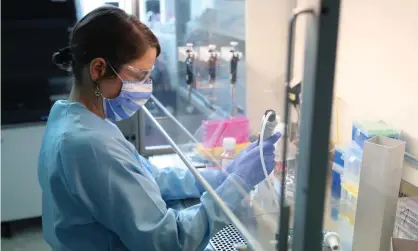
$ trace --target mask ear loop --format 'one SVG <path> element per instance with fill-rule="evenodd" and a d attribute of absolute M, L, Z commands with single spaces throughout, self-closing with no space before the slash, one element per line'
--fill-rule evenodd
<path fill-rule="evenodd" d="M 111 69 L 112 69 L 119 79 L 123 82 L 123 80 L 117 72 L 108 61 L 107 63 Z"/>
<path fill-rule="evenodd" d="M 96 97 L 100 97 L 100 95 L 103 99 L 104 98 L 103 95 L 100 90 L 99 85 L 100 84 L 96 83 L 96 87 L 95 94 Z M 107 60 L 106 62 L 108 65 L 121 81 L 123 82 L 122 78 L 120 76 L 117 72 Z"/>

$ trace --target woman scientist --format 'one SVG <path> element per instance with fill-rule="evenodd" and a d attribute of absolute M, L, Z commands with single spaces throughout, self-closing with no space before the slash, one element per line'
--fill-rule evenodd
<path fill-rule="evenodd" d="M 133 145 L 126 140 L 116 125 L 110 122 L 130 118 L 151 96 L 152 86 L 149 77 L 156 59 L 160 52 L 158 40 L 151 31 L 134 17 L 115 7 L 101 7 L 88 14 L 75 25 L 70 36 L 69 46 L 54 54 L 53 61 L 62 68 L 73 70 L 75 81 L 68 100 L 57 101 L 51 110 L 40 152 L 38 173 L 43 199 L 43 232 L 46 240 L 53 250 L 66 251 L 143 250 L 204 250 L 211 236 L 227 224 L 227 220 L 210 195 L 204 192 L 202 187 L 189 171 L 172 168 L 157 169 L 137 153 Z M 227 174 L 211 170 L 202 171 L 202 175 L 208 180 L 222 199 L 233 211 L 244 197 L 236 188 L 236 182 L 247 191 L 264 179 L 258 147 L 254 144 L 246 148 L 227 168 Z M 280 136 L 276 134 L 261 144 L 264 150 L 267 167 L 271 173 L 274 165 L 274 144 Z M 176 210 L 167 206 L 166 202 L 186 198 L 200 198 L 200 204 L 181 210 Z"/>

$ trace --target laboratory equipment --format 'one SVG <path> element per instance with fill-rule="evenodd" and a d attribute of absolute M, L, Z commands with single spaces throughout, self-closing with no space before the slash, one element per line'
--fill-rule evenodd
<path fill-rule="evenodd" d="M 357 143 L 362 149 L 365 141 L 372 138 L 376 136 L 385 136 L 390 138 L 399 139 L 400 137 L 400 132 L 383 121 L 369 121 L 366 120 L 362 121 L 354 121 L 352 129 L 352 137 L 353 141 Z"/>
<path fill-rule="evenodd" d="M 341 239 L 343 250 L 351 250 L 352 248 L 356 210 L 357 206 L 358 192 L 362 159 L 363 152 L 357 144 L 353 143 L 344 150 L 344 156 L 343 154 L 344 162 L 343 174 L 341 177 L 341 186 L 340 209 L 340 218 L 338 230 L 341 235 Z M 337 154 L 337 161 L 341 163 Z"/>
<path fill-rule="evenodd" d="M 186 110 L 188 113 L 192 113 L 195 107 L 191 105 L 191 99 L 193 87 L 194 89 L 196 85 L 196 82 L 194 70 L 194 64 L 196 56 L 196 55 L 195 51 L 194 53 L 193 44 L 188 42 L 186 52 L 187 56 L 185 60 L 186 74 L 185 78 L 187 86 L 188 86 L 188 107 L 187 105 Z"/>
<path fill-rule="evenodd" d="M 230 81 L 234 86 L 237 80 L 237 71 L 238 63 L 242 56 L 242 53 L 238 51 L 237 46 L 238 46 L 238 42 L 232 41 L 230 44 L 232 47 L 230 51 L 232 55 L 231 54 L 230 67 L 230 72 L 231 76 Z"/>
<path fill-rule="evenodd" d="M 238 63 L 239 61 L 242 57 L 242 53 L 238 51 L 237 47 L 239 43 L 234 41 L 230 43 L 232 47 L 230 50 L 231 55 L 230 62 L 230 81 L 231 87 L 232 105 L 231 116 L 235 116 L 236 112 L 237 112 L 236 97 L 236 91 L 237 73 Z"/>
<path fill-rule="evenodd" d="M 262 118 L 261 129 L 259 141 L 260 143 L 260 139 L 266 139 L 274 134 L 276 127 L 278 124 L 279 119 L 276 117 L 276 113 L 272 110 L 267 110 Z"/>
<path fill-rule="evenodd" d="M 293 201 L 296 190 L 296 178 L 297 156 L 297 152 L 298 150 L 296 145 L 292 142 L 291 142 L 289 138 L 285 139 L 282 136 L 276 144 L 276 148 L 275 157 L 276 166 L 274 174 L 274 187 L 276 191 L 279 196 L 281 195 L 280 186 L 281 182 L 280 180 L 281 176 L 282 168 L 286 167 L 286 173 L 285 182 L 286 180 L 285 191 L 286 199 Z M 284 140 L 287 140 L 287 151 L 286 162 L 284 165 L 282 162 L 283 160 L 282 155 L 284 144 L 283 145 Z M 284 124 L 280 122 L 276 128 L 276 131 L 281 132 L 283 136 L 284 128 Z"/>
<path fill-rule="evenodd" d="M 223 141 L 223 152 L 220 157 L 221 159 L 221 165 L 222 167 L 226 167 L 234 158 L 236 154 L 236 142 L 235 138 L 224 138 Z"/>
<path fill-rule="evenodd" d="M 219 92 L 217 83 L 219 62 L 220 54 L 216 49 L 216 45 L 212 44 L 206 46 L 199 46 L 198 51 L 198 56 L 199 62 L 204 64 L 204 73 L 200 72 L 200 81 L 197 81 L 197 87 L 199 91 L 199 94 L 203 95 L 207 99 L 209 103 L 208 105 L 213 107 L 218 97 L 226 93 L 221 93 Z"/>
<path fill-rule="evenodd" d="M 208 71 L 209 81 L 208 79 L 209 94 L 208 98 L 209 100 L 211 105 L 213 105 L 216 100 L 216 94 L 214 89 L 216 86 L 216 79 L 218 62 L 219 54 L 216 50 L 216 45 L 212 44 L 211 43 L 208 47 L 209 58 L 208 61 Z"/>
<path fill-rule="evenodd" d="M 301 107 L 302 105 L 302 84 L 303 83 L 299 82 L 292 86 L 289 86 L 289 92 L 288 99 L 289 103 L 293 105 L 292 113 L 293 112 L 297 113 L 296 114 L 296 121 L 293 120 L 290 126 L 289 127 L 290 141 L 293 142 L 298 142 L 299 140 L 300 134 L 299 136 L 300 126 Z"/>
<path fill-rule="evenodd" d="M 290 103 L 296 107 L 299 107 L 301 103 L 301 99 L 302 83 L 300 82 L 291 87 L 290 86 L 288 98 Z"/>
<path fill-rule="evenodd" d="M 237 150 L 239 150 L 240 145 L 246 145 L 248 142 L 250 133 L 249 120 L 244 117 L 234 117 L 236 118 L 224 119 L 212 120 L 202 121 L 202 143 L 204 148 L 211 149 L 215 148 L 222 147 L 223 138 L 228 137 L 236 138 L 235 139 L 237 143 Z"/>
<path fill-rule="evenodd" d="M 210 243 L 214 251 L 227 251 L 246 250 L 247 246 L 247 244 L 246 240 L 242 238 L 242 237 L 236 228 L 232 225 L 229 225 L 225 227 L 214 236 L 210 241 Z"/>
<path fill-rule="evenodd" d="M 334 165 L 333 176 L 338 179 L 338 170 L 342 172 L 341 181 L 340 215 L 341 217 L 339 223 L 339 232 L 341 235 L 341 241 L 344 248 L 345 249 L 351 250 L 353 242 L 355 227 L 358 202 L 358 196 L 362 169 L 363 149 L 364 142 L 374 136 L 379 135 L 395 138 L 399 138 L 399 132 L 382 121 L 354 121 L 352 129 L 352 143 L 345 149 L 336 148 L 334 162 L 338 162 L 339 164 Z M 333 182 L 333 189 L 338 189 L 338 184 Z M 339 166 L 343 163 L 344 168 L 340 170 Z M 342 150 L 345 153 L 341 156 Z"/>
<path fill-rule="evenodd" d="M 250 248 L 251 246 L 251 250 L 263 250 L 258 241 L 251 235 L 247 229 L 225 205 L 220 198 L 216 194 L 212 195 L 212 193 L 216 193 L 213 190 L 200 174 L 196 171 L 191 163 L 174 142 L 170 137 L 152 116 L 147 109 L 144 109 L 145 113 L 162 133 L 166 137 L 170 144 L 178 154 L 183 161 L 196 178 L 208 192 L 219 204 L 219 206 L 226 215 L 231 222 L 234 228 L 238 230 L 241 234 L 243 241 L 244 239 Z M 233 245 L 230 240 L 223 239 L 223 244 Z M 258 151 L 256 148 L 251 155 L 256 154 L 258 157 Z M 248 167 L 249 166 L 254 166 L 254 164 L 249 163 Z M 256 143 L 253 144 L 256 145 Z"/>
<path fill-rule="evenodd" d="M 323 230 L 322 233 L 322 244 L 323 250 L 339 251 L 340 249 L 340 236 L 335 232 L 327 230 Z M 287 239 L 287 240 L 290 246 L 291 245 L 294 239 L 294 233 L 293 229 L 289 229 L 289 233 Z M 327 249 L 324 248 L 329 248 Z"/>
<path fill-rule="evenodd" d="M 341 186 L 343 190 L 346 190 L 357 198 L 358 192 L 358 188 L 360 177 L 363 151 L 357 144 L 353 143 L 344 150 L 344 156 L 343 154 L 344 162 L 344 166 L 343 175 L 341 179 Z"/>
<path fill-rule="evenodd" d="M 399 199 L 397 209 L 394 231 L 394 237 L 413 240 L 418 240 L 418 197 L 405 197 Z"/>
<path fill-rule="evenodd" d="M 332 188 L 331 186 L 333 196 L 337 196 L 339 199 L 341 192 L 341 178 L 343 173 L 344 163 L 343 155 L 345 150 L 341 147 L 337 146 L 334 150 L 333 155 L 332 177 Z"/>
<path fill-rule="evenodd" d="M 343 157 L 344 149 L 338 146 L 337 146 L 332 153 L 333 154 L 332 173 L 331 195 L 329 200 L 330 214 L 331 219 L 338 228 L 340 222 L 341 192 L 341 179 L 343 174 L 344 168 L 344 161 Z"/>
<path fill-rule="evenodd" d="M 305 9 L 303 10 L 295 11 L 291 17 L 288 28 L 289 31 L 287 49 L 287 58 L 285 76 L 285 88 L 284 111 L 284 133 L 283 138 L 284 138 L 282 150 L 282 161 L 280 189 L 280 207 L 279 228 L 276 237 L 277 243 L 276 247 L 279 251 L 283 251 L 288 250 L 288 239 L 289 229 L 290 211 L 290 207 L 286 200 L 286 173 L 287 169 L 286 165 L 287 157 L 287 148 L 289 135 L 290 115 L 290 102 L 289 98 L 290 92 L 290 83 L 292 79 L 294 46 L 293 47 L 296 20 L 299 15 L 307 13 L 313 15 L 313 9 Z M 295 225 L 295 229 L 299 227 Z"/>
<path fill-rule="evenodd" d="M 324 236 L 324 245 L 328 247 L 333 251 L 339 251 L 340 249 L 340 238 L 338 234 L 334 232 L 328 231 L 330 232 L 326 232 Z"/>
<path fill-rule="evenodd" d="M 362 162 L 358 196 L 353 241 L 353 250 L 371 250 L 384 251 L 389 250 L 390 244 L 390 238 L 393 233 L 398 197 L 403 170 L 405 147 L 406 143 L 403 141 L 382 136 L 378 136 L 365 141 Z"/>
<path fill-rule="evenodd" d="M 208 62 L 208 70 L 209 80 L 209 84 L 215 84 L 216 78 L 216 71 L 219 53 L 216 50 L 216 45 L 212 44 L 208 46 L 210 47 L 209 48 L 208 52 L 210 56 Z"/>
<path fill-rule="evenodd" d="M 288 139 L 289 109 L 289 84 L 292 80 L 295 29 L 297 18 L 303 15 L 308 16 L 305 41 L 308 46 L 305 50 L 304 61 L 304 72 L 303 76 L 304 88 L 302 109 L 300 131 L 298 175 L 297 174 L 294 226 L 294 240 L 292 244 L 292 251 L 301 251 L 305 250 L 316 251 L 322 250 L 320 244 L 324 213 L 324 206 L 326 181 L 328 166 L 329 135 L 331 118 L 334 77 L 340 6 L 340 1 L 320 1 L 319 8 L 296 9 L 292 14 L 289 25 L 289 30 L 287 62 L 285 78 L 285 83 L 284 138 Z M 286 203 L 285 196 L 280 196 L 279 232 L 276 236 L 278 243 L 276 247 L 281 251 L 288 250 L 288 238 L 290 210 L 288 203 Z M 282 170 L 281 194 L 285 193 L 286 166 Z M 284 140 L 282 159 L 283 164 L 286 165 L 287 148 L 287 140 Z"/>
<path fill-rule="evenodd" d="M 272 110 L 267 110 L 264 115 L 262 119 L 262 122 L 260 136 L 258 143 L 262 143 L 264 139 L 267 139 L 273 135 L 277 125 L 278 125 L 278 121 L 276 115 L 276 113 Z M 273 199 L 278 209 L 279 205 L 275 192 L 274 187 L 270 179 L 268 179 L 269 174 L 268 174 L 264 158 L 263 148 L 260 148 L 260 152 L 259 152 L 262 165 L 263 169 L 266 179 L 266 181 L 265 181 L 272 196 Z"/>

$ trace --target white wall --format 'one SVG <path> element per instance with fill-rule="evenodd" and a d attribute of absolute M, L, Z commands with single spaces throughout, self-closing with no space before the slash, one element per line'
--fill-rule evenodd
<path fill-rule="evenodd" d="M 350 138 L 352 121 L 360 119 L 381 119 L 402 130 L 402 136 L 407 142 L 407 151 L 418 156 L 418 11 L 418 0 L 391 1 L 387 0 L 351 0 L 342 2 L 337 56 L 335 101 L 333 122 L 333 137 L 336 141 L 337 131 L 341 142 L 348 142 Z M 262 5 L 257 1 L 246 1 L 246 33 L 247 46 L 246 50 L 248 87 L 247 97 L 248 113 L 254 131 L 258 131 L 260 116 L 265 108 L 283 109 L 283 85 L 285 60 L 288 20 L 293 0 L 265 0 Z M 302 18 L 297 21 L 295 66 L 293 70 L 295 79 L 301 79 L 303 70 L 303 53 L 305 45 L 304 39 L 306 19 Z M 297 7 L 317 6 L 318 0 L 297 0 Z M 336 113 L 338 109 L 338 124 Z"/>
<path fill-rule="evenodd" d="M 418 0 L 391 1 L 387 0 L 351 0 L 342 2 L 342 6 L 336 72 L 336 96 L 341 99 L 337 102 L 340 110 L 340 135 L 350 137 L 351 120 L 359 118 L 381 119 L 402 130 L 403 137 L 407 140 L 407 150 L 418 156 L 418 5 Z"/>
<path fill-rule="evenodd" d="M 343 143 L 350 142 L 352 120 L 367 119 L 374 120 L 381 119 L 401 130 L 403 139 L 407 140 L 407 151 L 418 156 L 418 13 L 418 0 L 405 0 L 397 2 L 386 0 L 351 0 L 349 1 L 342 1 L 338 42 L 335 87 L 335 97 L 333 122 L 333 140 Z M 303 67 L 303 52 L 305 45 L 304 36 L 306 19 L 302 18 L 298 20 L 297 30 L 294 75 L 295 79 L 302 79 Z M 319 0 L 298 0 L 298 7 L 316 6 Z"/>

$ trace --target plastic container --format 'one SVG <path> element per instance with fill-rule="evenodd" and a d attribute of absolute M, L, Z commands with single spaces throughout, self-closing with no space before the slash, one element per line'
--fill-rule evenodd
<path fill-rule="evenodd" d="M 344 165 L 343 172 L 341 176 L 341 191 L 339 216 L 340 216 L 338 231 L 341 237 L 342 250 L 351 250 L 354 232 L 354 228 L 357 204 L 358 192 L 362 159 L 362 150 L 356 143 L 352 143 L 349 147 L 345 149 L 342 157 L 344 161 Z"/>
<path fill-rule="evenodd" d="M 361 168 L 363 151 L 359 146 L 355 144 L 351 144 L 344 152 L 343 159 L 344 157 L 344 169 L 343 174 L 341 180 L 342 187 L 345 187 L 345 189 L 350 191 L 350 193 L 357 197 L 360 177 Z"/>
<path fill-rule="evenodd" d="M 287 162 L 286 184 L 285 196 L 288 201 L 294 201 L 296 192 L 296 159 L 288 159 Z M 280 162 L 276 164 L 276 168 L 274 172 L 273 173 L 273 184 L 275 191 L 278 195 L 279 196 L 281 196 L 281 172 L 282 164 L 281 160 Z"/>
<path fill-rule="evenodd" d="M 332 188 L 331 186 L 332 196 L 335 197 L 340 198 L 341 192 L 341 177 L 343 173 L 344 163 L 343 154 L 344 152 L 342 148 L 338 147 L 336 147 L 333 154 L 334 155 L 333 159 L 332 178 Z"/>
<path fill-rule="evenodd" d="M 353 123 L 352 132 L 352 139 L 359 147 L 363 148 L 365 141 L 376 136 L 385 136 L 390 138 L 399 139 L 400 137 L 400 132 L 394 128 L 389 126 L 383 121 L 357 121 Z"/>
<path fill-rule="evenodd" d="M 233 138 L 236 140 L 236 144 L 240 144 L 247 143 L 249 140 L 250 132 L 248 119 L 244 117 L 236 117 L 236 118 L 220 120 L 211 120 L 202 122 L 202 141 L 204 148 L 211 148 L 222 147 L 224 138 Z"/>
<path fill-rule="evenodd" d="M 352 250 L 353 239 L 354 233 L 354 228 L 356 212 L 357 204 L 357 194 L 355 195 L 348 189 L 343 184 L 341 190 L 340 206 L 339 215 L 338 232 L 341 236 L 341 240 L 342 250 Z"/>
<path fill-rule="evenodd" d="M 221 166 L 224 167 L 225 167 L 231 162 L 232 162 L 236 155 L 236 142 L 235 138 L 224 138 L 223 141 L 223 152 L 220 157 Z"/>
<path fill-rule="evenodd" d="M 286 175 L 286 198 L 291 201 L 294 201 L 295 197 L 296 189 L 296 172 L 297 164 L 298 147 L 288 139 L 287 141 L 287 145 L 286 168 L 287 166 Z M 282 136 L 280 137 L 275 146 L 275 161 L 276 165 L 274 173 L 275 180 L 274 187 L 279 196 L 281 192 L 280 186 L 281 182 L 281 176 L 283 165 L 283 156 L 282 156 L 284 144 L 284 131 L 285 127 L 283 123 L 279 123 L 275 128 L 275 132 L 280 132 Z"/>

